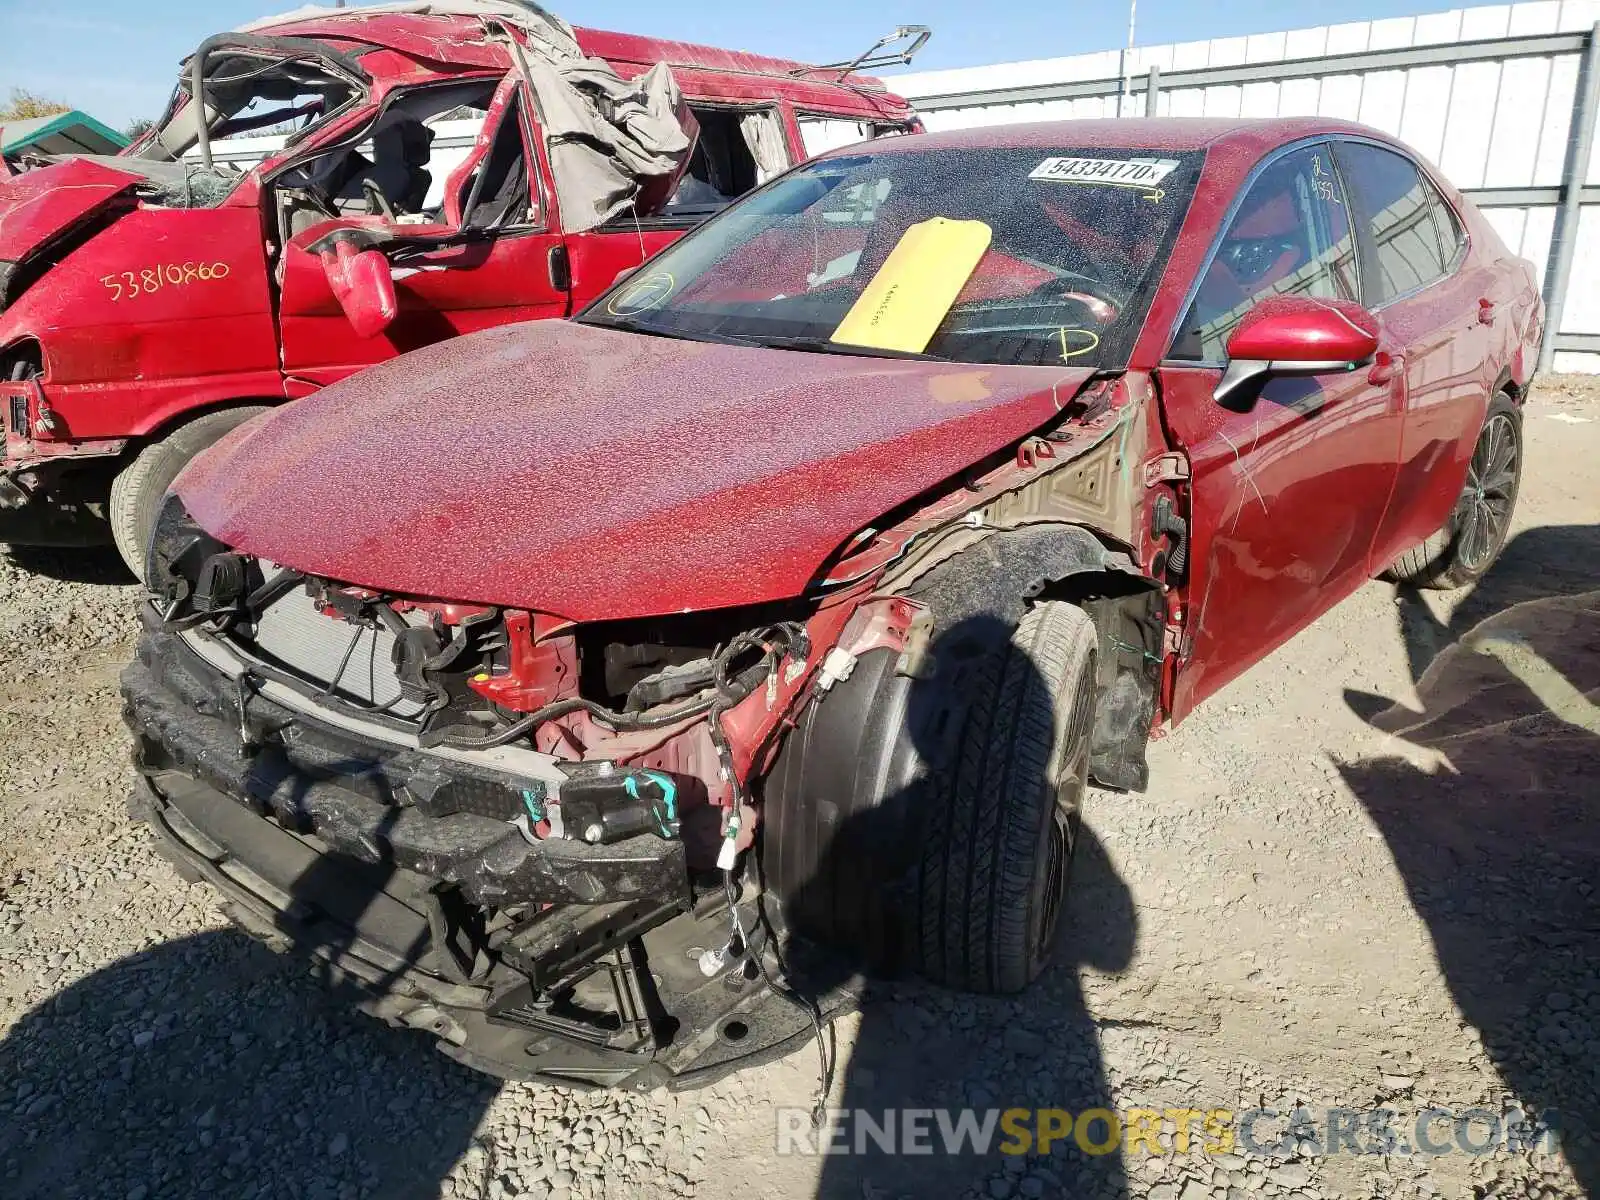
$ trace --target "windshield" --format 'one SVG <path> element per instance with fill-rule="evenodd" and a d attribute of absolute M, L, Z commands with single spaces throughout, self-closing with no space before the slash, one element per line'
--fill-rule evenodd
<path fill-rule="evenodd" d="M 974 363 L 1124 366 L 1200 172 L 1202 154 L 1100 149 L 909 149 L 824 157 L 804 165 L 740 202 L 657 257 L 590 307 L 581 321 L 657 335 L 842 353 L 917 355 Z"/>

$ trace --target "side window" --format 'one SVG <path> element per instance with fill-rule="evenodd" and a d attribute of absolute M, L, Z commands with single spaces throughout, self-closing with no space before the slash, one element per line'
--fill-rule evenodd
<path fill-rule="evenodd" d="M 1418 290 L 1443 277 L 1456 256 L 1453 247 L 1448 250 L 1442 245 L 1434 213 L 1434 204 L 1442 204 L 1413 162 L 1399 153 L 1364 143 L 1344 143 L 1338 147 L 1338 157 L 1363 214 L 1377 270 L 1375 278 L 1368 281 L 1367 304 L 1375 306 Z"/>
<path fill-rule="evenodd" d="M 496 93 L 497 80 L 478 81 L 413 89 L 396 94 L 358 140 L 327 149 L 288 168 L 274 180 L 284 237 L 291 237 L 326 220 L 343 216 L 376 216 L 400 225 L 431 224 L 442 221 L 447 179 L 469 155 Z"/>
<path fill-rule="evenodd" d="M 1355 242 L 1343 188 L 1326 146 L 1316 145 L 1294 151 L 1273 162 L 1254 179 L 1220 240 L 1215 257 L 1203 275 L 1194 300 L 1182 323 L 1171 357 L 1206 362 L 1222 362 L 1228 337 L 1256 302 L 1279 293 L 1354 300 L 1359 298 Z"/>
<path fill-rule="evenodd" d="M 1424 182 L 1430 195 L 1434 218 L 1447 270 L 1453 270 L 1458 263 L 1460 255 L 1466 246 L 1466 233 L 1455 210 L 1424 177 Z"/>
<path fill-rule="evenodd" d="M 669 216 L 708 215 L 721 209 L 763 182 L 789 168 L 788 151 L 776 113 L 771 109 L 747 110 L 704 108 L 690 105 L 699 126 L 699 136 L 677 192 L 662 211 Z"/>
<path fill-rule="evenodd" d="M 806 155 L 813 157 L 826 151 L 872 139 L 878 134 L 878 128 L 869 122 L 804 114 L 798 114 L 797 121 Z"/>

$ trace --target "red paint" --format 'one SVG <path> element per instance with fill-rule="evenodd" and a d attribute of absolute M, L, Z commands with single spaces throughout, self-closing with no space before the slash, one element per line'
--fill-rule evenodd
<path fill-rule="evenodd" d="M 70 445 L 89 455 L 126 456 L 204 409 L 298 397 L 370 365 L 445 338 L 516 321 L 566 316 L 683 232 L 683 228 L 607 229 L 573 235 L 563 231 L 540 138 L 524 125 L 524 148 L 536 167 L 532 228 L 492 239 L 416 251 L 392 276 L 394 319 L 368 313 L 358 331 L 334 288 L 355 261 L 329 276 L 314 244 L 339 228 L 383 227 L 375 217 L 325 220 L 276 248 L 272 178 L 281 169 L 347 141 L 400 89 L 475 80 L 501 81 L 484 129 L 499 129 L 521 89 L 504 41 L 490 39 L 477 19 L 447 15 L 371 14 L 355 9 L 280 23 L 254 32 L 316 39 L 357 59 L 372 81 L 366 100 L 253 171 L 225 202 L 213 209 L 177 210 L 137 204 L 129 193 L 140 177 L 102 164 L 71 160 L 0 181 L 0 262 L 23 262 L 91 219 L 104 218 L 108 226 L 68 253 L 0 312 L 0 358 L 27 342 L 42 345 L 45 397 L 61 422 L 59 433 L 40 437 L 7 427 L 5 473 L 16 473 Z M 630 77 L 668 60 L 689 101 L 759 105 L 779 111 L 791 146 L 799 148 L 796 110 L 903 124 L 913 120 L 908 104 L 869 77 L 795 74 L 802 64 L 705 46 L 579 29 L 580 47 Z M 485 136 L 445 186 L 445 224 L 401 229 L 411 246 L 458 231 L 462 190 L 490 146 Z M 565 252 L 571 264 L 571 289 L 555 285 L 550 255 Z M 184 273 L 219 264 L 227 277 L 201 281 Z"/>
<path fill-rule="evenodd" d="M 178 489 L 197 520 L 230 545 L 318 574 L 386 591 L 514 606 L 587 621 L 744 604 L 797 594 L 844 541 L 862 527 L 1044 425 L 1091 373 L 1086 369 L 975 366 L 822 355 L 653 338 L 560 321 L 493 330 L 438 345 L 376 368 L 238 431 L 184 474 Z"/>
<path fill-rule="evenodd" d="M 1228 354 L 1235 359 L 1263 361 L 1364 363 L 1376 353 L 1380 335 L 1376 320 L 1356 303 L 1337 300 L 1320 300 L 1297 296 L 1279 296 L 1259 303 L 1242 321 L 1228 342 Z"/>
<path fill-rule="evenodd" d="M 398 306 L 388 260 L 377 250 L 357 251 L 349 242 L 339 242 L 333 252 L 323 251 L 321 258 L 329 286 L 358 338 L 374 338 L 390 326 L 398 315 Z"/>
<path fill-rule="evenodd" d="M 0 261 L 22 262 L 39 247 L 140 182 L 140 176 L 93 162 L 78 160 L 60 164 L 47 172 L 30 172 L 0 180 Z"/>

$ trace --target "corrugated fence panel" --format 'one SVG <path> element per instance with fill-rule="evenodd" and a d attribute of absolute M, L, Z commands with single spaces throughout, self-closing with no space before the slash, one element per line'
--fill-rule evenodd
<path fill-rule="evenodd" d="M 1575 261 L 1578 265 L 1573 272 L 1565 307 L 1562 333 L 1600 334 L 1600 273 L 1583 269 L 1582 264 L 1600 261 L 1600 206 L 1587 206 L 1581 210 L 1578 232 Z"/>
<path fill-rule="evenodd" d="M 1485 217 L 1511 251 L 1520 254 L 1528 212 L 1527 208 L 1494 208 L 1484 210 Z"/>
<path fill-rule="evenodd" d="M 1431 159 L 1458 187 L 1476 187 L 1485 185 L 1490 144 L 1494 136 L 1499 92 L 1502 80 L 1502 64 L 1491 62 L 1458 64 L 1451 69 L 1451 83 L 1439 110 L 1444 122 L 1441 139 L 1431 148 L 1419 143 L 1417 149 Z M 1536 145 L 1537 128 L 1536 124 L 1529 145 Z"/>
<path fill-rule="evenodd" d="M 1239 116 L 1253 118 L 1277 116 L 1281 108 L 1279 97 L 1282 85 L 1276 82 L 1263 82 L 1243 85 L 1241 92 Z"/>
<path fill-rule="evenodd" d="M 1316 115 L 1334 119 L 1359 120 L 1364 92 L 1363 76 L 1351 74 L 1323 77 L 1304 81 L 1309 84 L 1320 85 L 1320 93 L 1314 111 Z"/>
<path fill-rule="evenodd" d="M 1531 58 L 1508 61 L 1501 65 L 1493 130 L 1483 172 L 1484 180 L 1493 180 L 1496 186 L 1532 186 L 1535 181 L 1535 164 L 1545 121 L 1546 101 L 1551 81 L 1551 59 Z M 1441 168 L 1453 178 L 1450 166 L 1441 163 Z M 1468 69 L 1464 66 L 1456 69 L 1462 73 Z"/>
<path fill-rule="evenodd" d="M 1560 185 L 1567 152 L 1568 134 L 1575 96 L 1579 63 L 1576 55 L 1553 59 L 1535 166 L 1534 181 L 1536 185 Z"/>
<path fill-rule="evenodd" d="M 1397 136 L 1399 120 L 1404 110 L 1407 74 L 1404 70 L 1370 72 L 1364 76 L 1359 120 L 1363 123 Z"/>
<path fill-rule="evenodd" d="M 1303 116 L 1318 115 L 1322 97 L 1325 92 L 1325 82 L 1314 79 L 1285 80 L 1280 86 L 1277 116 Z"/>
<path fill-rule="evenodd" d="M 1398 132 L 1400 137 L 1431 161 L 1439 161 L 1447 121 L 1451 115 L 1452 79 L 1458 68 L 1438 66 L 1412 69 L 1407 72 L 1404 104 Z M 1481 147 L 1487 149 L 1487 121 L 1493 109 L 1492 97 L 1482 117 L 1485 127 Z"/>

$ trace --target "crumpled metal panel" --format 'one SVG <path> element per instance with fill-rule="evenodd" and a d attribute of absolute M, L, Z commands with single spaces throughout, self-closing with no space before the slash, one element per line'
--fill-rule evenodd
<path fill-rule="evenodd" d="M 1010 367 L 854 357 L 739 347 L 648 337 L 558 321 L 486 330 L 390 361 L 240 428 L 180 476 L 178 491 L 195 520 L 226 543 L 303 571 L 397 593 L 530 608 L 578 620 L 639 616 L 753 603 L 799 594 L 842 542 L 895 507 L 928 492 L 1054 419 L 1092 372 L 1088 368 Z"/>
<path fill-rule="evenodd" d="M 76 158 L 0 179 L 0 260 L 19 263 L 44 243 L 117 195 L 145 181 L 143 175 Z"/>

